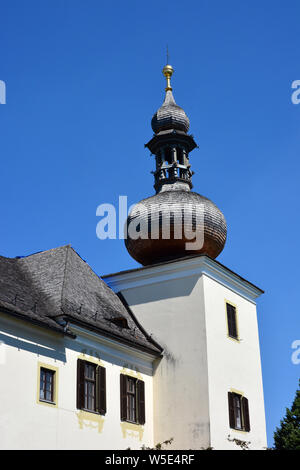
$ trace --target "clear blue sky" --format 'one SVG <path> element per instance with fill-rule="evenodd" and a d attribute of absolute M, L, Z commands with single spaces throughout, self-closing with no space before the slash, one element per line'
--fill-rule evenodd
<path fill-rule="evenodd" d="M 1 255 L 14 257 L 70 243 L 99 275 L 135 267 L 121 240 L 101 241 L 96 238 L 96 207 L 102 203 L 117 203 L 119 195 L 128 195 L 130 204 L 154 193 L 152 171 L 154 163 L 144 145 L 151 137 L 150 119 L 162 102 L 164 83 L 161 69 L 165 62 L 165 46 L 169 45 L 171 62 L 175 69 L 173 84 L 175 99 L 185 110 L 191 120 L 191 131 L 200 147 L 191 154 L 194 190 L 212 199 L 224 212 L 228 225 L 228 241 L 219 261 L 264 289 L 267 293 L 258 301 L 258 312 L 269 445 L 275 427 L 293 399 L 300 374 L 300 367 L 291 363 L 291 342 L 300 338 L 299 317 L 299 255 L 300 107 L 291 103 L 291 82 L 300 78 L 299 45 L 300 1 L 210 1 L 124 1 L 106 2 L 98 0 L 0 0 L 1 27 L 0 32 L 1 53 L 0 78 L 7 84 L 7 105 L 0 105 L 1 200 Z"/>

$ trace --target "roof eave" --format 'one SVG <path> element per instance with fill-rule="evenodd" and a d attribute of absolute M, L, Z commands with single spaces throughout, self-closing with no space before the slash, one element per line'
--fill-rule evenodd
<path fill-rule="evenodd" d="M 92 331 L 106 337 L 119 341 L 124 344 L 136 349 L 143 351 L 149 354 L 153 355 L 157 358 L 163 357 L 162 354 L 162 350 L 158 351 L 149 347 L 145 346 L 125 338 L 120 335 L 115 334 L 99 327 L 73 317 L 67 314 L 63 317 L 71 324 L 77 325 L 87 329 L 87 330 Z"/>
<path fill-rule="evenodd" d="M 16 310 L 10 309 L 6 307 L 0 306 L 0 312 L 23 320 L 23 321 L 28 322 L 35 325 L 45 329 L 50 330 L 64 336 L 67 336 L 73 339 L 77 338 L 75 337 L 77 336 L 73 333 L 67 330 L 63 330 L 58 326 L 57 328 L 54 326 L 49 325 L 46 323 L 30 317 L 25 314 L 26 313 L 17 312 Z"/>

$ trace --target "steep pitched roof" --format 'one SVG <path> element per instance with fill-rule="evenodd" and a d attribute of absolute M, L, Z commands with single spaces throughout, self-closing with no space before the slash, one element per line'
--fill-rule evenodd
<path fill-rule="evenodd" d="M 75 251 L 71 246 L 68 245 L 20 258 L 8 258 L 0 257 L 0 308 L 4 311 L 63 333 L 69 333 L 57 321 L 63 317 L 87 327 L 141 349 L 149 350 L 157 354 L 161 353 L 162 349 L 158 344 L 154 342 L 140 325 L 127 305 L 108 287 L 106 283 L 95 274 L 90 267 Z"/>

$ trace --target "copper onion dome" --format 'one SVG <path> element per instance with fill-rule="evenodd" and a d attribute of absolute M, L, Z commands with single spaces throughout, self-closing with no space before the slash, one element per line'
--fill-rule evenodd
<path fill-rule="evenodd" d="M 149 265 L 167 260 L 180 258 L 192 254 L 205 254 L 213 258 L 217 257 L 224 248 L 227 232 L 226 222 L 222 213 L 213 202 L 197 193 L 191 191 L 192 185 L 191 178 L 193 173 L 190 169 L 189 154 L 197 145 L 192 136 L 187 134 L 189 127 L 189 120 L 184 111 L 174 101 L 170 81 L 173 71 L 172 66 L 168 65 L 162 70 L 167 80 L 166 95 L 163 105 L 152 118 L 152 127 L 155 134 L 146 145 L 155 156 L 156 162 L 156 168 L 154 172 L 156 195 L 150 197 L 139 202 L 132 210 L 127 219 L 127 237 L 124 242 L 130 255 L 137 261 L 143 265 Z"/>

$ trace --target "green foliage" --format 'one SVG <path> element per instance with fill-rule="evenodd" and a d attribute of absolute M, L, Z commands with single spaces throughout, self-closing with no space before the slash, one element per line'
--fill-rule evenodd
<path fill-rule="evenodd" d="M 287 408 L 286 411 L 286 416 L 282 419 L 280 423 L 280 427 L 277 427 L 274 433 L 274 437 L 275 447 L 276 450 L 300 450 L 300 379 L 299 382 L 299 386 L 293 403 L 291 409 Z"/>

